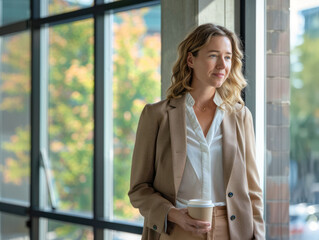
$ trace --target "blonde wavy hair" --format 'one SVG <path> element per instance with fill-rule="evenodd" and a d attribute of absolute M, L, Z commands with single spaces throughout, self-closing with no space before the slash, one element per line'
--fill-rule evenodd
<path fill-rule="evenodd" d="M 221 97 L 227 110 L 233 111 L 236 103 L 240 103 L 243 108 L 244 103 L 241 97 L 241 91 L 247 84 L 247 83 L 242 73 L 242 64 L 243 54 L 240 48 L 241 44 L 238 38 L 235 34 L 224 27 L 212 24 L 204 24 L 199 26 L 186 37 L 180 44 L 178 48 L 178 57 L 173 67 L 173 71 L 171 79 L 172 83 L 167 92 L 167 99 L 178 98 L 193 89 L 191 87 L 193 71 L 187 64 L 187 57 L 189 52 L 193 54 L 196 57 L 200 49 L 201 49 L 215 36 L 225 36 L 230 40 L 232 47 L 232 58 L 231 69 L 228 77 L 222 85 L 217 90 Z"/>

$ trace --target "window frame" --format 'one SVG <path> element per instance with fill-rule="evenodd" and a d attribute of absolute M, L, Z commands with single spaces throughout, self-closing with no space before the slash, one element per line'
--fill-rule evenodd
<path fill-rule="evenodd" d="M 244 15 L 241 19 L 241 26 L 243 30 L 242 35 L 244 39 L 244 52 L 245 56 L 244 63 L 245 64 L 244 69 L 245 78 L 248 79 L 248 85 L 244 92 L 246 106 L 250 109 L 253 119 L 255 133 L 256 147 L 256 159 L 260 180 L 260 184 L 264 194 L 264 201 L 266 196 L 264 180 L 266 175 L 265 168 L 265 162 L 266 136 L 265 129 L 266 89 L 266 71 L 265 73 L 266 65 L 266 41 L 265 37 L 266 25 L 265 21 L 266 1 L 242 0 L 243 4 L 243 9 Z"/>
<path fill-rule="evenodd" d="M 8 213 L 18 216 L 23 216 L 29 218 L 27 225 L 30 230 L 30 239 L 39 240 L 43 234 L 40 227 L 41 223 L 40 218 L 51 220 L 55 220 L 73 224 L 79 224 L 92 227 L 94 234 L 94 239 L 104 239 L 105 230 L 113 230 L 136 234 L 142 234 L 142 227 L 141 225 L 115 220 L 109 220 L 108 210 L 105 203 L 111 197 L 107 195 L 106 188 L 110 188 L 113 182 L 110 168 L 107 161 L 104 161 L 107 149 L 110 148 L 110 143 L 105 135 L 106 130 L 112 126 L 112 121 L 108 121 L 107 117 L 107 113 L 113 110 L 110 105 L 109 107 L 106 100 L 112 98 L 112 90 L 106 87 L 111 81 L 110 77 L 111 69 L 104 70 L 111 57 L 110 40 L 107 39 L 108 34 L 111 30 L 108 16 L 115 13 L 156 5 L 160 5 L 161 0 L 124 0 L 105 3 L 104 0 L 94 0 L 94 6 L 73 11 L 45 17 L 41 17 L 41 0 L 30 0 L 31 15 L 29 19 L 6 25 L 0 27 L 0 37 L 13 33 L 17 33 L 27 30 L 31 32 L 31 142 L 31 154 L 30 158 L 31 162 L 30 187 L 30 206 L 0 199 L 0 212 Z M 43 179 L 40 161 L 40 150 L 45 145 L 46 139 L 47 123 L 45 114 L 47 106 L 47 100 L 44 93 L 47 89 L 47 80 L 45 68 L 41 63 L 47 56 L 47 50 L 45 50 L 45 41 L 46 37 L 45 30 L 46 27 L 78 21 L 79 20 L 93 18 L 94 22 L 94 63 L 99 63 L 94 65 L 94 147 L 93 170 L 93 217 L 88 217 L 84 215 L 63 212 L 52 209 L 45 209 L 41 208 L 41 192 L 43 188 Z"/>

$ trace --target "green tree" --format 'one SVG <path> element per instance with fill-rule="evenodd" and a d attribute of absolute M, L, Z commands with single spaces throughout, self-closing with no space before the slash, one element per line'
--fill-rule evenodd
<path fill-rule="evenodd" d="M 139 217 L 138 211 L 133 209 L 130 204 L 127 194 L 129 189 L 129 183 L 132 153 L 135 139 L 135 134 L 139 117 L 143 107 L 148 102 L 153 102 L 160 99 L 160 77 L 159 73 L 160 59 L 160 38 L 159 34 L 148 35 L 145 23 L 142 17 L 146 12 L 146 10 L 137 10 L 118 14 L 117 17 L 120 18 L 120 24 L 115 24 L 114 29 L 114 58 L 113 69 L 114 73 L 113 80 L 113 88 L 114 102 L 113 106 L 114 120 L 114 213 L 116 217 L 128 219 L 135 219 Z"/>
<path fill-rule="evenodd" d="M 298 58 L 298 65 L 292 64 L 291 81 L 292 85 L 291 90 L 291 152 L 290 150 L 291 159 L 297 162 L 299 175 L 302 179 L 298 182 L 301 184 L 305 184 L 305 178 L 310 172 L 313 176 L 317 176 L 316 182 L 319 181 L 318 175 L 319 173 L 319 157 L 318 159 L 319 152 L 318 148 L 319 144 L 319 96 L 318 92 L 319 86 L 319 48 L 319 39 L 308 38 L 305 34 L 303 43 L 292 51 L 291 55 Z M 298 196 L 303 201 L 309 201 L 308 196 Z M 317 168 L 311 163 L 315 157 L 317 162 Z"/>
<path fill-rule="evenodd" d="M 15 118 L 20 120 L 15 123 L 18 125 L 15 130 L 13 129 L 3 129 L 6 134 L 11 133 L 10 140 L 9 142 L 3 142 L 1 151 L 4 152 L 5 159 L 3 160 L 4 164 L 1 168 L 3 179 L 6 184 L 13 184 L 18 191 L 20 185 L 21 187 L 23 182 L 28 182 L 30 167 L 30 127 L 25 118 L 29 116 L 30 86 L 30 55 L 28 46 L 30 45 L 30 36 L 28 32 L 23 32 L 18 34 L 10 35 L 2 39 L 1 66 L 1 75 L 0 79 L 1 91 L 1 97 L 0 110 L 3 116 L 10 116 L 10 118 Z"/>
<path fill-rule="evenodd" d="M 94 85 L 93 74 L 93 21 L 90 19 L 69 24 L 58 25 L 50 29 L 49 72 L 49 110 L 48 114 L 49 130 L 49 155 L 54 172 L 57 191 L 60 199 L 60 208 L 64 210 L 87 211 L 92 211 L 92 169 L 93 147 L 93 89 Z"/>

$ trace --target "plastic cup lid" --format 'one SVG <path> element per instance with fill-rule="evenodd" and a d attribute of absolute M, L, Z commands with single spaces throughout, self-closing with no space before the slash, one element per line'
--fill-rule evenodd
<path fill-rule="evenodd" d="M 186 206 L 191 207 L 212 207 L 214 206 L 211 200 L 199 199 L 191 199 L 188 201 L 188 205 Z"/>

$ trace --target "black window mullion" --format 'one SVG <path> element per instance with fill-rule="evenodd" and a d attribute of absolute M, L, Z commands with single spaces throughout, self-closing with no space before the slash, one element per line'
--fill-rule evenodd
<path fill-rule="evenodd" d="M 39 130 L 40 122 L 40 111 L 39 113 L 40 105 L 40 77 L 39 70 L 36 66 L 40 64 L 39 58 L 40 52 L 38 48 L 40 41 L 40 29 L 32 29 L 31 36 L 31 50 L 32 54 L 31 61 L 31 172 L 30 197 L 31 195 L 30 204 L 30 209 L 39 208 L 40 200 L 39 191 L 40 193 L 40 173 L 39 169 L 40 135 L 40 128 Z M 32 217 L 31 239 L 35 240 L 38 239 L 35 235 L 38 230 L 37 226 L 39 222 L 38 218 Z"/>
<path fill-rule="evenodd" d="M 4 26 L 0 27 L 0 36 L 2 36 L 18 32 L 23 31 L 28 29 L 30 24 L 28 20 L 26 20 L 17 22 Z"/>
<path fill-rule="evenodd" d="M 7 201 L 7 202 L 2 201 L 1 203 L 0 201 L 0 212 L 5 212 L 5 213 L 17 215 L 25 217 L 29 214 L 29 207 L 21 205 L 12 204 L 12 203 Z"/>
<path fill-rule="evenodd" d="M 94 148 L 93 171 L 93 215 L 94 219 L 103 219 L 105 210 L 105 184 L 104 186 L 105 178 L 104 164 L 105 138 L 104 130 L 105 116 L 105 80 L 104 68 L 105 64 L 105 43 L 104 45 L 105 37 L 105 23 L 104 14 L 97 14 L 94 18 Z M 104 240 L 104 229 L 95 227 L 94 227 L 94 240 Z M 103 1 L 95 0 L 95 5 Z"/>
<path fill-rule="evenodd" d="M 160 4 L 160 0 L 123 0 L 114 2 L 106 3 L 101 2 L 98 0 L 99 4 L 91 7 L 80 9 L 74 11 L 62 13 L 56 15 L 43 17 L 35 20 L 33 24 L 42 25 L 46 24 L 49 26 L 53 26 L 59 24 L 63 24 L 71 22 L 85 19 L 106 13 L 115 13 L 120 12 L 127 11 L 140 8 L 147 7 Z"/>
<path fill-rule="evenodd" d="M 31 211 L 40 207 L 40 171 L 39 167 L 40 157 L 40 90 L 40 47 L 40 29 L 33 24 L 31 27 L 31 161 L 30 198 L 30 207 Z M 30 234 L 30 239 L 35 240 L 39 240 L 39 217 L 34 216 L 30 216 L 31 225 Z M 40 0 L 30 0 L 31 4 L 31 21 L 40 18 Z"/>

